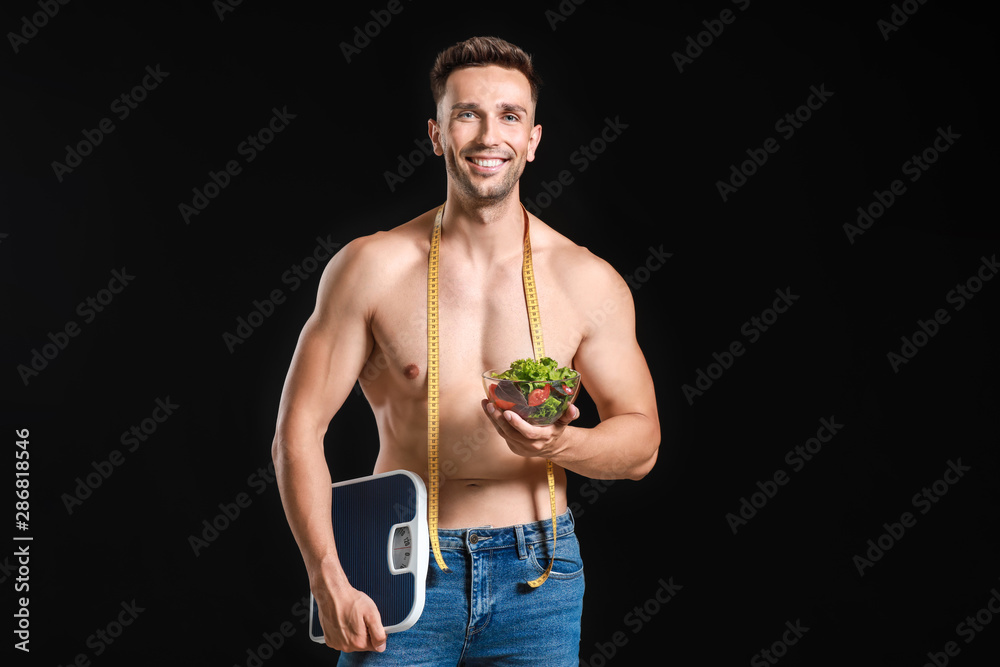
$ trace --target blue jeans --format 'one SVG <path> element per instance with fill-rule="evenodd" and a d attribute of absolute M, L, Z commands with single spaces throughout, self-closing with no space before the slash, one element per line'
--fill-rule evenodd
<path fill-rule="evenodd" d="M 579 663 L 580 626 L 584 588 L 583 564 L 570 510 L 557 518 L 556 560 L 545 584 L 533 590 L 525 583 L 541 575 L 548 565 L 552 546 L 550 520 L 500 528 L 479 528 L 439 531 L 440 547 L 450 573 L 441 572 L 432 555 L 428 569 L 425 604 L 420 620 L 408 630 L 389 635 L 384 653 L 362 652 L 341 654 L 338 666 L 469 667 L 484 665 L 524 665 L 554 667 L 576 667 Z"/>

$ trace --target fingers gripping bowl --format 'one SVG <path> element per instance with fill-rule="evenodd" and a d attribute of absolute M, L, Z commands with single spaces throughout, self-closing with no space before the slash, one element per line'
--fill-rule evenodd
<path fill-rule="evenodd" d="M 497 409 L 513 411 L 530 424 L 538 426 L 550 425 L 562 416 L 579 394 L 581 376 L 579 372 L 565 367 L 558 367 L 555 361 L 546 357 L 537 362 L 531 359 L 517 360 L 506 370 L 488 370 L 481 376 L 488 399 Z"/>

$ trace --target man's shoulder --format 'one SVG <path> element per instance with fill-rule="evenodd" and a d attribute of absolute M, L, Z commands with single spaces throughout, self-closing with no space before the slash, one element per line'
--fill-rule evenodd
<path fill-rule="evenodd" d="M 536 218 L 537 222 L 532 229 L 532 245 L 534 249 L 535 226 L 542 232 L 541 249 L 547 254 L 550 265 L 560 271 L 565 271 L 571 283 L 583 286 L 584 289 L 592 293 L 595 289 L 601 291 L 621 288 L 625 283 L 619 272 L 607 261 L 585 246 L 579 244 L 542 221 Z"/>
<path fill-rule="evenodd" d="M 430 225 L 427 221 L 428 213 L 424 213 L 409 221 L 391 228 L 356 237 L 343 246 L 328 263 L 321 280 L 319 300 L 325 302 L 341 302 L 346 301 L 363 305 L 366 310 L 378 303 L 387 292 L 407 280 L 416 271 L 421 271 L 426 264 Z M 432 225 L 434 215 L 432 210 L 429 217 Z"/>
<path fill-rule="evenodd" d="M 352 273 L 361 271 L 382 272 L 387 270 L 404 268 L 408 262 L 415 260 L 426 262 L 426 255 L 429 244 L 429 230 L 428 215 L 432 221 L 433 210 L 394 227 L 357 237 L 346 244 L 337 255 L 344 269 Z"/>

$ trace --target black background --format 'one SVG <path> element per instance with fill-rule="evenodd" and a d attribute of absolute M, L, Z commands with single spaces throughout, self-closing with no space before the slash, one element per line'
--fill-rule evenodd
<path fill-rule="evenodd" d="M 569 482 L 588 571 L 581 656 L 589 664 L 745 664 L 782 637 L 786 621 L 809 628 L 779 665 L 921 665 L 952 640 L 961 648 L 952 665 L 992 665 L 1000 645 L 998 618 L 967 642 L 957 625 L 984 608 L 998 582 L 997 281 L 988 281 L 960 311 L 946 296 L 995 256 L 996 116 L 988 101 L 998 65 L 990 22 L 975 3 L 906 3 L 913 15 L 886 39 L 877 24 L 895 11 L 888 1 L 848 10 L 836 5 L 681 3 L 658 6 L 588 0 L 554 23 L 559 3 L 462 5 L 409 2 L 348 63 L 341 49 L 386 3 L 320 5 L 247 1 L 220 16 L 212 3 L 69 3 L 14 52 L 8 35 L 0 49 L 2 73 L 2 276 L 5 449 L 16 452 L 14 429 L 29 429 L 31 510 L 30 535 L 31 654 L 7 648 L 19 664 L 70 664 L 81 653 L 95 665 L 173 664 L 242 665 L 331 664 L 335 653 L 309 642 L 296 607 L 308 590 L 303 566 L 266 469 L 280 390 L 300 328 L 312 307 L 319 271 L 293 291 L 281 276 L 325 241 L 339 243 L 401 223 L 443 201 L 446 178 L 438 158 L 423 160 L 401 184 L 385 180 L 423 137 L 433 108 L 426 75 L 438 50 L 474 34 L 498 34 L 531 52 L 545 81 L 537 119 L 545 128 L 538 156 L 522 177 L 522 196 L 533 200 L 566 169 L 575 177 L 540 216 L 633 279 L 638 335 L 656 384 L 663 435 L 658 465 L 645 479 L 598 488 L 573 475 Z M 369 473 L 376 453 L 375 423 L 362 396 L 353 394 L 330 426 L 326 448 L 335 480 Z M 177 209 L 233 158 L 243 169 L 188 225 Z M 276 288 L 287 297 L 251 336 L 230 351 L 222 337 Z M 734 535 L 726 518 L 781 468 L 791 479 Z M 770 136 L 781 147 L 724 202 L 716 186 Z M 907 188 L 870 228 L 851 240 L 843 228 L 898 178 Z M 60 181 L 52 166 L 107 116 L 116 128 Z M 285 107 L 295 119 L 249 164 L 236 147 Z M 917 522 L 862 574 L 853 560 L 908 510 Z M 727 7 L 736 18 L 680 72 L 672 57 Z M 18 370 L 72 319 L 81 331 L 26 384 Z M 746 351 L 690 402 L 681 390 L 737 339 Z M 894 369 L 888 358 L 940 308 L 950 316 L 910 361 Z M 843 426 L 800 471 L 793 471 L 784 454 L 815 435 L 824 417 Z M 901 165 L 931 145 L 941 127 L 960 136 L 915 183 Z M 133 452 L 119 438 L 167 398 L 179 407 Z M 76 309 L 124 268 L 135 279 L 88 323 Z M 155 66 L 170 74 L 123 120 L 110 108 Z M 64 499 L 116 449 L 124 462 L 70 513 Z M 789 139 L 774 124 L 808 100 L 811 85 L 833 93 Z M 970 468 L 924 515 L 911 500 L 959 461 Z M 799 297 L 754 343 L 740 329 L 772 305 L 780 289 Z M 625 129 L 583 172 L 571 156 L 600 135 L 609 118 Z M 205 546 L 190 544 L 242 492 L 251 503 Z M 111 645 L 93 640 L 132 601 L 143 610 Z M 37 3 L 7 2 L 0 30 L 19 33 Z M 274 656 L 259 646 L 285 623 L 295 630 Z M 13 599 L 17 573 L 11 540 L 0 577 Z M 668 604 L 648 603 L 670 579 L 682 587 Z M 650 273 L 652 248 L 672 257 Z M 582 396 L 583 424 L 594 424 L 594 411 Z"/>

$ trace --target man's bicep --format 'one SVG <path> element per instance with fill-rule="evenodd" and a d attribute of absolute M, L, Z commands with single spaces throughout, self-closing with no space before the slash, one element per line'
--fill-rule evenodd
<path fill-rule="evenodd" d="M 593 325 L 582 340 L 574 361 L 576 367 L 582 374 L 584 386 L 597 407 L 602 420 L 621 414 L 638 413 L 651 417 L 656 416 L 656 406 L 652 380 L 645 358 L 637 341 L 635 331 L 635 313 L 630 291 L 623 281 L 613 289 L 612 301 L 605 300 L 604 304 L 613 303 L 615 307 L 603 309 L 612 312 L 599 324 Z"/>
<path fill-rule="evenodd" d="M 318 293 L 316 308 L 305 324 L 299 338 L 284 386 L 279 413 L 279 428 L 302 435 L 321 435 L 352 390 L 371 352 L 373 344 L 367 317 L 367 296 L 349 286 L 356 283 L 352 278 L 352 268 L 348 259 L 339 265 L 331 264 L 324 273 Z"/>

